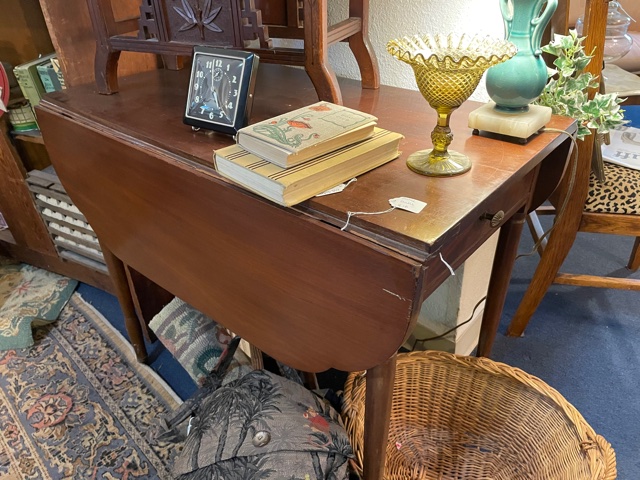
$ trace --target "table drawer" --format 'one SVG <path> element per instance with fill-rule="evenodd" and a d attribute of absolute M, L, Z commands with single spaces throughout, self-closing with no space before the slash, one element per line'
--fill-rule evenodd
<path fill-rule="evenodd" d="M 535 179 L 536 171 L 534 170 L 520 180 L 505 188 L 501 189 L 471 212 L 468 223 L 462 223 L 458 225 L 440 242 L 434 245 L 425 264 L 425 271 L 429 278 L 429 283 L 437 285 L 451 274 L 446 264 L 440 259 L 440 255 L 452 268 L 456 269 L 515 214 L 525 206 L 529 198 Z M 436 289 L 432 288 L 426 295 Z M 437 281 L 433 281 L 436 276 Z"/>

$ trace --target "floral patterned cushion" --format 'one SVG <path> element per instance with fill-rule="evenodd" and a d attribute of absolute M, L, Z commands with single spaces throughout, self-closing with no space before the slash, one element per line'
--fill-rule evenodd
<path fill-rule="evenodd" d="M 180 299 L 176 297 L 150 321 L 149 326 L 161 342 L 176 359 L 197 384 L 202 385 L 204 379 L 216 366 L 223 352 L 233 337 L 228 330 Z M 250 361 L 241 351 L 237 351 L 225 378 L 225 382 L 236 379 L 251 370 Z"/>
<path fill-rule="evenodd" d="M 347 462 L 353 455 L 350 443 L 337 412 L 326 402 L 298 384 L 264 370 L 256 370 L 218 389 L 205 399 L 190 422 L 191 428 L 172 471 L 179 480 L 247 479 L 251 478 L 316 480 L 327 479 L 343 480 L 347 478 Z"/>

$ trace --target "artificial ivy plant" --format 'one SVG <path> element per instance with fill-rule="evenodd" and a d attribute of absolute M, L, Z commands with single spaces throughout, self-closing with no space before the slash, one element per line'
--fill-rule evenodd
<path fill-rule="evenodd" d="M 577 137 L 582 140 L 586 136 L 591 134 L 591 129 L 595 130 L 597 134 L 605 134 L 611 129 L 624 124 L 624 110 L 620 109 L 620 104 L 624 99 L 619 98 L 616 93 L 602 94 L 597 92 L 592 100 L 588 99 L 588 90 L 599 86 L 598 78 L 589 73 L 584 71 L 593 56 L 585 53 L 583 44 L 585 37 L 578 37 L 576 30 L 570 30 L 568 35 L 554 35 L 553 39 L 549 44 L 542 47 L 542 51 L 556 57 L 553 64 L 556 68 L 549 68 L 549 80 L 542 93 L 535 103 L 541 105 L 551 107 L 554 114 L 569 116 L 579 121 Z"/>

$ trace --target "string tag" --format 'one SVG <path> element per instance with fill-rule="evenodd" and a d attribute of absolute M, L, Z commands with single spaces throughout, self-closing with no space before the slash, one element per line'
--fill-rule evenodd
<path fill-rule="evenodd" d="M 427 204 L 424 202 L 407 197 L 399 197 L 388 200 L 392 208 L 383 211 L 373 212 L 355 212 L 347 211 L 347 223 L 341 228 L 342 232 L 346 229 L 352 216 L 357 215 L 378 215 L 388 213 L 397 208 L 414 213 L 419 213 Z"/>
<path fill-rule="evenodd" d="M 394 210 L 397 207 L 391 207 L 388 209 L 383 211 L 373 212 L 356 212 L 348 211 L 347 214 L 347 220 L 345 224 L 341 229 L 341 232 L 345 230 L 349 224 L 351 217 L 355 215 L 376 215 L 388 213 Z"/>
<path fill-rule="evenodd" d="M 333 194 L 342 192 L 347 186 L 353 182 L 357 181 L 356 177 L 352 179 L 345 183 L 340 184 L 327 190 L 316 195 L 316 197 L 318 197 Z"/>
<path fill-rule="evenodd" d="M 442 253 L 439 253 L 439 257 L 443 264 L 447 267 L 451 274 L 455 276 L 455 272 L 451 266 L 445 260 L 442 255 Z"/>
<path fill-rule="evenodd" d="M 388 200 L 393 207 L 408 211 L 414 213 L 420 213 L 424 208 L 427 204 L 421 201 L 407 197 L 399 197 Z"/>

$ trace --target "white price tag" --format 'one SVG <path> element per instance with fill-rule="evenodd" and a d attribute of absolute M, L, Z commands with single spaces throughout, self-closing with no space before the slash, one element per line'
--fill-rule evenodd
<path fill-rule="evenodd" d="M 342 192 L 350 183 L 357 181 L 357 180 L 358 179 L 354 178 L 347 182 L 336 186 L 329 189 L 316 195 L 316 197 L 318 197 L 333 194 Z"/>
<path fill-rule="evenodd" d="M 399 197 L 388 200 L 393 207 L 412 212 L 413 213 L 420 213 L 427 204 L 424 202 L 414 199 L 406 197 Z"/>

